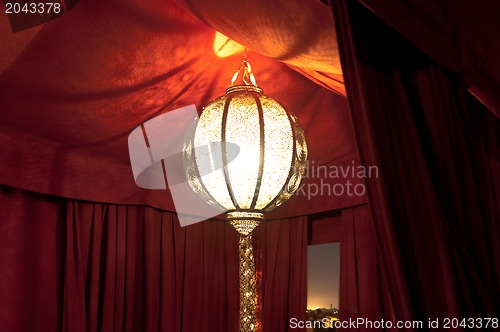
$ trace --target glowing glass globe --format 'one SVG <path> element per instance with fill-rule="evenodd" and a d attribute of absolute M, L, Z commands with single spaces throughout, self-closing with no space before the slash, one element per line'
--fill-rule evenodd
<path fill-rule="evenodd" d="M 241 234 L 247 235 L 256 227 L 263 218 L 264 213 L 272 210 L 287 201 L 298 188 L 300 184 L 308 153 L 304 132 L 294 115 L 289 113 L 275 100 L 264 95 L 262 89 L 255 85 L 236 85 L 228 88 L 225 95 L 214 100 L 205 106 L 197 124 L 193 138 L 186 141 L 184 148 L 184 163 L 188 182 L 192 189 L 213 207 L 227 212 L 227 218 Z"/>

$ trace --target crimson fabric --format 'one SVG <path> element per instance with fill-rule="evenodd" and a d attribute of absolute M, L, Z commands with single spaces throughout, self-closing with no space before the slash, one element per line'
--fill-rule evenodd
<path fill-rule="evenodd" d="M 211 27 L 243 45 L 261 54 L 281 61 L 324 87 L 345 96 L 345 92 L 332 15 L 324 3 L 312 0 L 293 1 L 281 0 L 262 0 L 246 1 L 224 0 L 213 1 L 193 0 L 174 0 L 181 6 Z"/>
<path fill-rule="evenodd" d="M 292 317 L 302 321 L 307 320 L 306 312 L 307 304 L 307 217 L 301 217 L 292 219 L 276 220 L 262 223 L 259 227 L 254 230 L 255 237 L 254 244 L 259 297 L 258 302 L 262 319 L 260 331 L 298 331 L 291 328 L 289 322 Z"/>
<path fill-rule="evenodd" d="M 466 93 L 464 89 L 446 73 L 357 2 L 339 0 L 334 2 L 335 19 L 355 133 L 362 163 L 379 165 L 380 178 L 367 178 L 367 187 L 380 263 L 382 290 L 389 306 L 381 312 L 383 318 L 405 320 L 451 317 L 462 318 L 499 316 L 500 285 L 499 178 L 499 122 L 492 114 Z"/>
<path fill-rule="evenodd" d="M 364 4 L 420 49 L 460 79 L 474 95 L 500 118 L 500 67 L 498 59 L 500 59 L 500 22 L 497 17 L 500 10 L 500 2 L 493 0 L 486 0 L 477 2 L 449 0 L 433 1 L 411 0 L 394 2 L 390 0 L 360 0 Z"/>
<path fill-rule="evenodd" d="M 237 234 L 224 222 L 208 222 L 181 229 L 174 214 L 140 206 L 122 206 L 69 201 L 67 208 L 66 258 L 63 309 L 63 331 L 236 331 L 238 303 L 238 275 Z"/>
<path fill-rule="evenodd" d="M 0 185 L 0 323 L 4 331 L 22 332 L 20 331 L 60 331 L 62 324 L 62 306 L 64 271 L 64 253 L 65 243 L 64 224 L 65 216 L 64 199 L 50 198 L 44 195 L 29 193 L 6 187 Z"/>
<path fill-rule="evenodd" d="M 35 331 L 146 331 L 211 331 L 237 331 L 238 303 L 238 235 L 226 222 L 211 221 L 181 228 L 174 214 L 148 207 L 105 204 L 70 200 L 42 195 L 2 186 L 0 190 L 0 321 L 3 329 L 14 332 Z M 289 316 L 304 314 L 306 286 L 305 278 L 306 228 L 304 218 L 266 222 L 255 236 L 255 248 L 262 281 L 263 327 L 276 327 L 275 331 L 287 330 L 283 320 Z M 278 323 L 276 317 L 282 317 Z"/>
<path fill-rule="evenodd" d="M 384 290 L 380 282 L 381 277 L 378 260 L 378 254 L 369 207 L 366 205 L 342 210 L 340 221 L 342 229 L 341 233 L 340 250 L 341 258 L 339 296 L 340 317 L 341 321 L 354 321 L 361 317 L 371 321 L 378 321 L 383 316 L 382 312 L 388 306 L 384 303 L 388 300 L 384 295 Z M 347 328 L 342 330 L 365 331 L 370 331 L 374 329 L 366 326 L 361 326 L 355 329 Z"/>
<path fill-rule="evenodd" d="M 309 216 L 308 221 L 308 245 L 313 245 L 340 242 L 341 238 L 342 230 L 342 222 L 341 224 L 342 212 L 344 210 L 335 210 Z"/>
<path fill-rule="evenodd" d="M 242 59 L 241 52 L 223 58 L 215 48 L 216 31 L 171 1 L 132 2 L 123 0 L 103 1 L 79 1 L 71 11 L 47 23 L 36 35 L 30 29 L 14 34 L 9 30 L 6 15 L 0 15 L 1 37 L 6 43 L 0 56 L 3 65 L 0 80 L 0 183 L 22 189 L 70 198 L 117 204 L 143 204 L 170 211 L 176 210 L 168 191 L 140 189 L 134 182 L 128 153 L 127 138 L 131 131 L 146 120 L 187 105 L 195 104 L 199 110 L 211 100 L 223 94 Z M 326 90 L 277 60 L 264 57 L 251 49 L 249 56 L 257 81 L 266 94 L 281 102 L 286 109 L 296 114 L 305 131 L 310 153 L 310 161 L 317 165 L 338 166 L 358 164 L 346 98 Z M 323 49 L 320 42 L 313 51 L 296 42 L 305 40 L 302 32 L 274 34 L 272 26 L 261 25 L 258 33 L 253 34 L 252 45 L 280 40 L 284 49 L 290 48 L 302 63 L 293 62 L 305 71 L 315 70 L 308 62 L 322 63 L 322 59 L 333 57 L 334 49 L 333 27 L 331 23 L 321 33 L 329 42 Z M 291 203 L 276 211 L 272 218 L 296 216 L 366 203 L 366 196 L 342 195 L 336 197 L 315 195 L 307 204 L 298 204 L 303 198 L 294 197 Z M 310 0 L 306 6 L 312 6 L 314 13 L 302 12 L 311 29 L 332 16 L 326 7 Z M 286 5 L 289 11 L 279 12 L 281 25 L 287 22 L 287 14 L 297 18 L 299 8 Z M 260 1 L 265 6 L 255 12 L 254 20 L 265 19 L 272 2 Z M 235 10 L 245 8 L 245 1 L 227 7 Z M 169 131 L 184 135 L 183 128 L 164 128 Z M 334 185 L 340 179 L 324 179 Z M 320 179 L 307 179 L 309 184 Z"/>

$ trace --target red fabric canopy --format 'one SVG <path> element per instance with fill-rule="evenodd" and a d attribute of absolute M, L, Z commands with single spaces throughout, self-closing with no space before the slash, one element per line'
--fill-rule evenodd
<path fill-rule="evenodd" d="M 0 183 L 23 189 L 60 196 L 110 203 L 145 204 L 175 212 L 169 191 L 140 189 L 134 183 L 128 154 L 127 137 L 134 128 L 157 115 L 191 104 L 200 107 L 224 93 L 232 75 L 242 60 L 241 52 L 224 58 L 217 56 L 214 47 L 216 31 L 172 2 L 81 1 L 72 10 L 40 27 L 13 33 L 9 30 L 7 17 L 1 17 L 2 37 L 8 44 L 0 59 L 3 71 L 0 75 L 0 110 L 2 120 L 0 126 Z M 266 94 L 281 102 L 286 109 L 296 114 L 305 130 L 310 151 L 310 159 L 316 167 L 321 165 L 350 167 L 358 164 L 345 97 L 327 90 L 304 77 L 285 64 L 269 57 L 277 58 L 317 81 L 322 78 L 324 87 L 334 78 L 341 82 L 340 66 L 336 52 L 333 24 L 329 10 L 325 5 L 311 1 L 292 5 L 279 1 L 260 3 L 219 4 L 237 11 L 239 21 L 215 8 L 202 13 L 213 14 L 213 21 L 221 23 L 221 31 L 250 47 L 249 56 L 258 82 Z M 321 181 L 344 184 L 350 178 L 355 184 L 364 181 L 350 174 L 345 177 L 320 179 L 311 177 L 301 195 L 309 195 L 306 204 L 288 204 L 271 217 L 301 215 L 365 203 L 365 195 L 320 195 L 316 193 Z M 291 18 L 300 18 L 294 31 L 287 28 Z M 310 40 L 311 29 L 320 32 L 315 40 Z M 280 10 L 269 12 L 271 6 L 283 6 Z M 315 183 L 315 187 L 307 187 L 308 183 Z M 177 128 L 164 128 L 170 132 Z"/>
<path fill-rule="evenodd" d="M 154 1 L 135 3 L 117 0 L 112 2 L 81 1 L 68 12 L 44 25 L 13 33 L 7 16 L 0 17 L 0 30 L 3 46 L 0 55 L 0 154 L 0 183 L 34 191 L 67 197 L 113 203 L 144 204 L 175 211 L 169 192 L 139 189 L 133 181 L 127 148 L 127 136 L 136 126 L 160 114 L 191 104 L 201 107 L 224 92 L 231 76 L 241 61 L 241 53 L 232 53 L 231 44 L 215 45 L 216 29 L 250 48 L 249 55 L 260 86 L 271 96 L 297 115 L 305 130 L 311 152 L 310 157 L 316 167 L 323 165 L 336 167 L 359 165 L 348 114 L 332 16 L 328 7 L 317 1 L 288 2 L 280 0 L 247 2 L 179 0 L 175 2 Z M 495 20 L 485 20 L 484 29 L 472 24 L 469 30 L 464 14 L 466 7 L 448 4 L 458 16 L 453 21 L 448 14 L 441 19 L 437 16 L 440 11 L 423 4 L 397 10 L 365 2 L 406 36 L 449 69 L 463 76 L 473 92 L 494 111 L 497 104 L 499 74 L 492 59 L 499 51 L 489 28 Z M 347 181 L 357 184 L 364 181 L 347 173 L 345 177 L 309 178 L 300 193 L 309 196 L 306 204 L 287 204 L 271 217 L 281 217 L 320 212 L 365 203 L 365 195 L 333 194 L 317 194 L 323 182 L 345 185 Z M 420 8 L 430 20 L 417 20 L 410 26 L 395 18 L 396 11 L 415 18 Z M 423 22 L 430 21 L 439 27 L 437 35 L 426 33 L 426 38 L 417 38 L 417 32 L 433 30 Z M 457 26 L 456 44 L 442 43 L 454 30 L 448 26 Z M 475 9 L 471 20 L 476 22 L 487 5 Z M 474 47 L 451 47 L 465 44 L 468 39 Z M 328 92 L 323 86 L 340 94 Z M 222 58 L 220 54 L 233 54 Z"/>

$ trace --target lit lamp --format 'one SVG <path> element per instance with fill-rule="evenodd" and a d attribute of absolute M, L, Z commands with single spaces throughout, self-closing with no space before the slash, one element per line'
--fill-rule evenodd
<path fill-rule="evenodd" d="M 210 102 L 203 110 L 196 127 L 194 136 L 185 142 L 183 153 L 186 176 L 190 187 L 210 205 L 227 212 L 227 219 L 240 234 L 239 248 L 240 266 L 240 332 L 256 331 L 256 278 L 251 233 L 264 219 L 264 214 L 286 202 L 299 187 L 306 162 L 308 152 L 304 133 L 295 116 L 287 112 L 277 101 L 264 95 L 262 89 L 258 87 L 250 65 L 246 58 L 232 78 L 230 87 L 226 89 L 226 94 Z M 241 71 L 243 84 L 234 85 Z M 235 147 L 240 149 L 233 161 Z"/>

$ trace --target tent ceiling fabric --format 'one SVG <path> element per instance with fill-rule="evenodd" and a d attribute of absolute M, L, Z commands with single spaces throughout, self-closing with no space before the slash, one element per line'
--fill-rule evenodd
<path fill-rule="evenodd" d="M 112 203 L 145 204 L 173 211 L 172 199 L 167 191 L 139 189 L 134 183 L 128 154 L 127 139 L 130 132 L 143 122 L 165 112 L 192 104 L 200 108 L 223 93 L 241 60 L 241 53 L 221 59 L 215 55 L 213 46 L 216 31 L 174 3 L 163 1 L 134 2 L 124 1 L 80 1 L 71 11 L 45 24 L 36 35 L 28 30 L 13 34 L 2 29 L 2 39 L 9 40 L 9 50 L 1 54 L 0 99 L 0 183 L 24 189 L 60 196 Z M 211 25 L 235 31 L 226 34 L 250 47 L 249 55 L 259 84 L 268 96 L 272 96 L 297 115 L 306 132 L 311 158 L 317 165 L 357 165 L 356 151 L 345 97 L 327 90 L 311 80 L 326 86 L 341 75 L 332 25 L 324 23 L 331 19 L 321 13 L 316 2 L 304 2 L 305 8 L 292 8 L 283 1 L 266 1 L 266 6 L 277 6 L 283 9 L 272 12 L 274 19 L 267 17 L 269 7 L 250 6 L 242 9 L 252 14 L 253 20 L 244 20 L 240 15 L 233 17 L 200 18 Z M 365 196 L 340 196 L 318 195 L 310 200 L 293 197 L 304 204 L 289 203 L 275 213 L 276 217 L 306 214 L 364 203 Z M 317 39 L 304 46 L 305 30 L 308 34 L 324 25 L 316 37 L 329 41 L 323 50 Z M 282 27 L 292 18 L 302 23 L 287 33 Z M 273 42 L 280 46 L 273 54 Z M 244 33 L 253 24 L 252 34 Z M 333 183 L 339 179 L 326 179 Z M 195 8 L 195 3 L 185 4 Z M 179 128 L 164 128 L 171 131 Z M 307 183 L 318 179 L 307 179 Z"/>
<path fill-rule="evenodd" d="M 191 0 L 174 0 L 187 10 L 211 27 L 236 41 L 261 54 L 281 61 L 328 88 L 341 94 L 345 95 L 342 73 L 332 13 L 328 6 L 317 0 L 294 1 L 280 0 L 265 0 L 245 1 L 225 0 L 213 1 Z"/>

